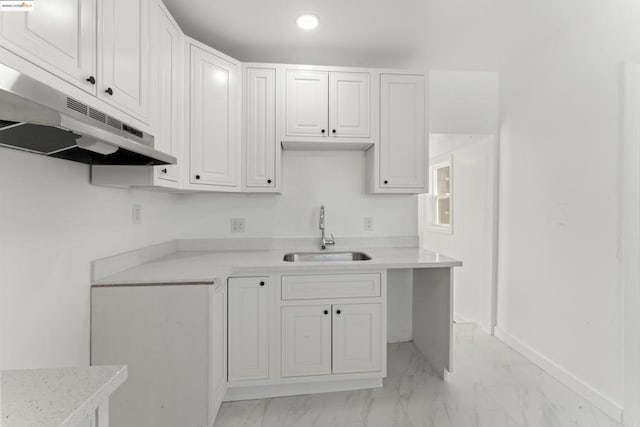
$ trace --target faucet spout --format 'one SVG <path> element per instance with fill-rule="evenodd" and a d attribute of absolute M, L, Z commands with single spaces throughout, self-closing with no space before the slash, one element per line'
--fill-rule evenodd
<path fill-rule="evenodd" d="M 321 249 L 324 250 L 329 246 L 335 246 L 335 239 L 332 233 L 330 239 L 326 238 L 325 227 L 325 209 L 323 204 L 320 209 L 320 213 L 319 228 L 321 231 Z"/>

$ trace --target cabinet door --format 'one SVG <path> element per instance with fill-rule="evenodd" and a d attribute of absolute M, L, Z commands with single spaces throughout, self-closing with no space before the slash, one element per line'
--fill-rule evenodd
<path fill-rule="evenodd" d="M 359 137 L 368 138 L 370 134 L 370 73 L 332 72 L 329 75 L 329 122 L 330 136 L 343 137 Z"/>
<path fill-rule="evenodd" d="M 227 384 L 227 293 L 227 288 L 226 283 L 218 283 L 211 288 L 210 293 L 211 299 L 209 321 L 209 325 L 211 333 L 210 342 L 211 365 L 210 372 L 209 422 L 208 425 L 212 425 L 226 392 Z"/>
<path fill-rule="evenodd" d="M 239 75 L 238 65 L 196 46 L 191 46 L 191 68 L 190 113 L 191 183 L 214 186 L 231 187 L 238 187 L 238 151 L 239 145 L 237 129 L 237 79 Z"/>
<path fill-rule="evenodd" d="M 182 100 L 181 96 L 182 78 L 182 33 L 163 6 L 157 5 L 157 55 L 158 59 L 157 70 L 158 77 L 157 104 L 158 113 L 157 120 L 157 126 L 158 132 L 155 139 L 155 145 L 157 149 L 177 157 L 181 156 L 181 122 Z M 156 175 L 159 179 L 178 183 L 179 175 L 178 165 L 156 166 Z"/>
<path fill-rule="evenodd" d="M 210 426 L 211 396 L 211 350 L 216 348 L 217 361 L 224 355 L 223 335 L 224 309 L 222 294 L 213 294 L 212 285 L 170 285 L 166 286 L 139 286 L 93 287 L 91 291 L 91 365 L 127 364 L 129 376 L 124 384 L 110 397 L 108 413 L 112 426 L 138 427 Z M 212 365 L 220 372 L 223 362 Z"/>
<path fill-rule="evenodd" d="M 276 69 L 248 68 L 246 76 L 246 179 L 246 187 L 275 187 L 276 138 L 275 133 L 275 87 Z"/>
<path fill-rule="evenodd" d="M 333 305 L 333 374 L 365 372 L 376 372 L 381 370 L 381 304 L 345 304 L 345 305 Z"/>
<path fill-rule="evenodd" d="M 417 75 L 407 75 L 381 74 L 381 81 L 380 166 L 380 187 L 385 188 L 420 188 L 425 186 L 425 171 L 426 167 L 425 146 L 425 90 L 424 77 Z"/>
<path fill-rule="evenodd" d="M 288 306 L 282 307 L 282 317 L 281 321 L 282 329 L 282 353 L 281 357 L 282 365 L 282 377 L 288 377 L 331 374 L 331 305 L 313 305 L 311 306 Z"/>
<path fill-rule="evenodd" d="M 102 0 L 97 21 L 101 23 L 98 42 L 99 52 L 98 58 L 100 74 L 97 87 L 99 96 L 108 102 L 142 120 L 146 120 L 148 115 L 149 45 L 150 36 L 149 23 L 149 0 Z"/>
<path fill-rule="evenodd" d="M 288 136 L 326 136 L 328 127 L 328 72 L 287 70 L 286 79 L 286 132 Z"/>
<path fill-rule="evenodd" d="M 264 277 L 252 277 L 248 278 L 229 278 L 229 306 L 229 368 L 228 373 L 229 381 L 256 380 L 269 379 L 269 279 Z"/>
<path fill-rule="evenodd" d="M 96 28 L 95 24 L 96 0 L 47 0 L 38 2 L 33 11 L 26 13 L 0 13 L 0 42 L 2 46 L 46 69 L 53 71 L 56 75 L 89 92 L 95 94 L 95 86 L 87 80 L 92 76 L 96 79 Z"/>

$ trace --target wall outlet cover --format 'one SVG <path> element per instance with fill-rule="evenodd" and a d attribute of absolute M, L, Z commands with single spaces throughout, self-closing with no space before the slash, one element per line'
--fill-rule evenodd
<path fill-rule="evenodd" d="M 245 218 L 231 218 L 230 223 L 230 231 L 233 233 L 240 233 L 245 232 Z"/>
<path fill-rule="evenodd" d="M 132 223 L 135 224 L 141 224 L 142 220 L 142 206 L 140 205 L 133 205 L 132 210 Z"/>
<path fill-rule="evenodd" d="M 364 231 L 368 231 L 369 232 L 373 231 L 373 218 L 371 217 L 365 217 L 364 220 Z"/>

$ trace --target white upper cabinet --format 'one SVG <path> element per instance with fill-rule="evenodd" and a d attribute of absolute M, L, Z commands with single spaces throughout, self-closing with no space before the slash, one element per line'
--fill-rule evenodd
<path fill-rule="evenodd" d="M 100 8 L 98 16 L 100 30 L 98 40 L 100 54 L 98 58 L 99 80 L 97 84 L 99 96 L 115 106 L 143 120 L 148 119 L 149 59 L 149 43 L 150 37 L 149 24 L 150 0 L 100 0 Z"/>
<path fill-rule="evenodd" d="M 320 71 L 286 70 L 286 136 L 313 136 L 318 137 L 327 135 L 328 123 L 328 72 Z"/>
<path fill-rule="evenodd" d="M 425 84 L 424 75 L 381 74 L 380 79 L 381 90 L 380 97 L 380 117 L 379 170 L 377 176 L 378 181 L 377 186 L 383 189 L 409 189 L 416 192 L 426 189 L 426 181 L 425 177 L 427 165 L 425 131 Z"/>
<path fill-rule="evenodd" d="M 54 72 L 57 76 L 95 95 L 96 87 L 96 0 L 46 0 L 38 2 L 33 11 L 26 13 L 0 13 L 0 42 L 2 46 L 46 69 Z"/>
<path fill-rule="evenodd" d="M 333 374 L 364 372 L 376 372 L 381 370 L 381 333 L 382 329 L 381 312 L 381 304 L 334 304 L 333 309 Z"/>
<path fill-rule="evenodd" d="M 0 17 L 0 44 L 20 56 L 93 95 L 97 96 L 112 106 L 149 125 L 150 40 L 151 0 L 48 0 L 39 2 L 31 13 L 3 13 Z"/>
<path fill-rule="evenodd" d="M 229 381 L 264 380 L 269 379 L 269 341 L 270 337 L 269 318 L 269 298 L 270 280 L 266 277 L 250 277 L 246 278 L 229 278 L 228 301 L 229 340 L 228 345 L 229 358 L 228 377 Z"/>
<path fill-rule="evenodd" d="M 245 127 L 245 185 L 250 191 L 256 188 L 272 189 L 276 187 L 276 163 L 279 152 L 276 140 L 276 68 L 252 68 L 246 68 L 245 77 Z"/>
<path fill-rule="evenodd" d="M 329 77 L 329 122 L 330 136 L 341 137 L 355 137 L 368 138 L 370 134 L 370 111 L 371 107 L 370 92 L 370 73 L 342 72 L 330 72 Z"/>
<path fill-rule="evenodd" d="M 286 73 L 286 82 L 285 125 L 284 140 L 317 141 L 325 143 L 354 141 L 358 138 L 367 140 L 371 138 L 371 119 L 372 101 L 370 72 L 309 70 L 297 70 L 288 69 Z"/>
<path fill-rule="evenodd" d="M 239 172 L 240 148 L 238 126 L 238 94 L 240 71 L 240 64 L 210 49 L 205 50 L 201 45 L 190 44 L 190 53 L 190 183 L 203 189 L 206 185 L 211 189 L 219 191 L 239 191 Z"/>
<path fill-rule="evenodd" d="M 183 45 L 183 36 L 182 32 L 163 5 L 159 3 L 156 9 L 157 14 L 156 27 L 157 43 L 156 47 L 157 57 L 157 87 L 155 105 L 157 117 L 156 122 L 155 148 L 172 155 L 178 158 L 178 165 L 157 166 L 155 170 L 157 179 L 161 182 L 168 182 L 170 186 L 177 185 L 179 181 L 179 167 L 181 158 L 182 124 L 183 119 L 182 112 L 183 99 L 182 95 L 183 67 L 182 53 Z"/>

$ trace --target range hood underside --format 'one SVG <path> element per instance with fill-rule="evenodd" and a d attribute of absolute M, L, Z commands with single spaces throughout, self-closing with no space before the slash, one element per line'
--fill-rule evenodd
<path fill-rule="evenodd" d="M 67 130 L 50 126 L 45 126 L 28 123 L 20 123 L 4 121 L 0 121 L 0 146 L 17 149 L 23 151 L 94 165 L 125 165 L 144 166 L 161 165 L 167 163 L 121 148 L 111 154 L 105 155 L 79 147 L 77 141 L 80 135 Z"/>

